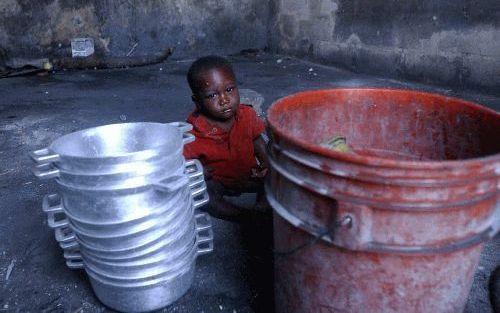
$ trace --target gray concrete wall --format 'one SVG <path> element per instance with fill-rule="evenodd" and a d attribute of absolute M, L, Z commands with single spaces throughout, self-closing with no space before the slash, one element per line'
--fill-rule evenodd
<path fill-rule="evenodd" d="M 269 17 L 269 5 L 267 1 L 253 0 L 143 0 L 0 0 L 0 47 L 6 52 L 8 57 L 31 57 L 70 56 L 70 39 L 77 37 L 91 37 L 95 39 L 96 53 L 113 56 L 122 56 L 127 54 L 137 42 L 133 55 L 147 55 L 168 47 L 175 48 L 173 57 L 183 58 L 212 53 L 233 53 L 245 48 L 264 47 L 267 43 L 267 33 Z"/>
<path fill-rule="evenodd" d="M 270 36 L 270 45 L 273 50 L 344 67 L 358 72 L 369 73 L 423 82 L 443 84 L 457 88 L 477 88 L 500 94 L 500 0 L 463 0 L 453 1 L 411 0 L 400 1 L 392 0 L 277 0 L 273 3 Z"/>
<path fill-rule="evenodd" d="M 95 39 L 97 55 L 124 56 L 135 46 L 132 55 L 150 55 L 165 48 L 174 47 L 174 58 L 188 58 L 211 53 L 230 54 L 246 48 L 261 48 L 268 45 L 275 51 L 347 68 L 356 72 L 375 74 L 427 83 L 437 83 L 456 88 L 472 88 L 500 94 L 500 0 L 463 0 L 453 1 L 413 0 L 398 1 L 392 0 L 183 0 L 0 0 L 0 59 L 17 57 L 32 58 L 70 55 L 70 38 L 91 37 Z"/>

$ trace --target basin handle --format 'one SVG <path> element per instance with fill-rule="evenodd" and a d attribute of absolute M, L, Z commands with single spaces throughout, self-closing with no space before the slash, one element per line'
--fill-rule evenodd
<path fill-rule="evenodd" d="M 65 227 L 56 228 L 55 233 L 56 241 L 58 241 L 60 247 L 64 250 L 65 256 L 66 258 L 66 253 L 80 253 L 79 244 L 76 237 L 75 233 L 69 227 L 65 226 Z"/>
<path fill-rule="evenodd" d="M 192 189 L 198 188 L 199 187 L 205 182 L 204 177 L 203 175 L 197 175 L 199 176 L 190 177 L 189 186 Z"/>
<path fill-rule="evenodd" d="M 59 177 L 60 171 L 51 164 L 53 163 L 46 163 L 44 164 L 36 165 L 32 170 L 33 173 L 37 178 L 42 179 L 49 179 Z"/>
<path fill-rule="evenodd" d="M 61 199 L 58 194 L 50 194 L 45 196 L 44 197 L 42 203 L 42 210 L 47 213 L 48 219 L 48 223 L 49 227 L 54 228 L 59 228 L 64 227 L 69 225 L 69 221 L 66 216 L 63 209 Z M 58 204 L 54 205 L 50 203 L 58 200 Z"/>
<path fill-rule="evenodd" d="M 84 260 L 78 260 L 68 259 L 66 262 L 67 267 L 71 269 L 84 269 L 85 267 L 83 261 Z"/>
<path fill-rule="evenodd" d="M 60 156 L 56 153 L 52 153 L 48 148 L 43 148 L 45 149 L 41 149 L 30 152 L 29 155 L 32 160 L 38 164 L 56 162 L 60 160 Z"/>
<path fill-rule="evenodd" d="M 154 186 L 162 191 L 167 192 L 173 192 L 185 186 L 189 183 L 189 178 L 184 175 L 176 175 L 178 176 L 173 176 L 167 177 L 167 178 L 153 184 Z"/>
<path fill-rule="evenodd" d="M 52 194 L 48 194 L 43 197 L 42 206 L 42 210 L 46 213 L 63 213 L 64 211 L 63 209 L 60 195 L 56 193 Z M 53 205 L 51 203 L 57 202 L 57 204 Z"/>
<path fill-rule="evenodd" d="M 199 208 L 205 205 L 209 202 L 209 196 L 207 192 L 204 192 L 200 198 L 194 199 L 193 206 L 194 210 L 195 209 Z"/>
<path fill-rule="evenodd" d="M 205 183 L 204 182 L 202 183 L 197 185 L 191 189 L 191 196 L 194 198 L 200 196 L 202 196 L 205 192 L 206 194 L 207 187 Z"/>
<path fill-rule="evenodd" d="M 183 145 L 190 143 L 194 141 L 195 141 L 195 136 L 193 134 L 189 133 L 183 133 L 182 136 Z"/>
<path fill-rule="evenodd" d="M 190 123 L 185 122 L 172 122 L 167 124 L 178 128 L 182 134 L 182 140 L 184 145 L 188 143 L 192 142 L 195 140 L 195 136 L 192 134 L 187 132 L 192 131 L 193 127 Z"/>
<path fill-rule="evenodd" d="M 209 202 L 209 196 L 207 190 L 206 184 L 202 182 L 201 186 L 195 189 L 192 189 L 191 194 L 193 201 L 193 209 L 197 209 L 205 205 Z"/>
<path fill-rule="evenodd" d="M 82 256 L 80 252 L 78 251 L 65 251 L 64 254 L 64 258 L 67 260 L 82 260 Z"/>
<path fill-rule="evenodd" d="M 203 166 L 199 160 L 197 159 L 189 159 L 191 160 L 186 160 L 185 165 L 185 174 L 187 174 L 189 178 L 196 178 L 200 176 L 203 176 Z"/>
<path fill-rule="evenodd" d="M 76 236 L 74 232 L 68 227 L 61 227 L 55 229 L 55 235 L 56 241 L 65 243 L 70 242 L 76 240 Z"/>
<path fill-rule="evenodd" d="M 193 160 L 187 160 L 185 164 L 185 172 L 188 176 L 190 180 L 189 186 L 192 190 L 196 188 L 201 186 L 204 181 L 203 167 L 200 161 L 196 159 L 191 159 Z"/>
<path fill-rule="evenodd" d="M 64 242 L 59 242 L 59 246 L 64 250 L 79 250 L 79 244 L 75 239 L 74 241 Z"/>
<path fill-rule="evenodd" d="M 200 232 L 204 230 L 211 229 L 212 227 L 212 225 L 210 217 L 207 213 L 203 212 L 199 213 L 196 213 L 195 216 L 195 222 L 196 232 Z"/>
<path fill-rule="evenodd" d="M 195 215 L 196 239 L 197 251 L 197 255 L 201 255 L 209 253 L 213 251 L 213 233 L 211 221 L 209 215 L 206 213 L 199 213 Z"/>
<path fill-rule="evenodd" d="M 184 122 L 171 122 L 166 124 L 179 128 L 179 130 L 183 133 L 190 131 L 194 128 L 193 127 L 190 123 Z"/>
<path fill-rule="evenodd" d="M 177 190 L 181 188 L 189 182 L 189 176 L 182 175 L 179 175 L 175 176 L 171 176 L 155 184 L 153 184 L 161 190 L 161 191 L 170 192 Z M 187 162 L 184 162 L 184 173 L 188 172 L 188 167 L 192 167 L 193 163 L 189 161 L 185 161 Z"/>
<path fill-rule="evenodd" d="M 185 167 L 184 175 L 173 176 L 166 178 L 166 179 L 154 184 L 158 188 L 163 191 L 170 192 L 175 191 L 181 188 L 187 184 L 189 184 L 189 187 L 192 189 L 204 182 L 203 169 L 203 165 L 196 159 L 191 160 L 187 160 L 184 165 Z"/>
<path fill-rule="evenodd" d="M 48 218 L 48 223 L 49 227 L 54 228 L 58 228 L 62 227 L 69 226 L 69 221 L 64 212 L 49 212 L 48 214 L 47 212 Z"/>

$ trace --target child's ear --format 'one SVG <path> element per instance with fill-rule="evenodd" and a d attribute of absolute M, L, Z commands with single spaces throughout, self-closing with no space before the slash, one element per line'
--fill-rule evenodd
<path fill-rule="evenodd" d="M 197 109 L 200 110 L 201 110 L 202 107 L 199 101 L 198 102 L 198 98 L 194 95 L 192 95 L 191 98 L 193 102 L 196 106 Z"/>

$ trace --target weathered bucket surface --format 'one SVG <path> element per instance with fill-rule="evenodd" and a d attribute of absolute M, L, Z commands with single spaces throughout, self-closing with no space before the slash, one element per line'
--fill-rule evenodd
<path fill-rule="evenodd" d="M 408 90 L 376 89 L 331 89 L 299 93 L 277 100 L 268 111 L 271 140 L 269 151 L 272 170 L 267 188 L 268 197 L 275 211 L 276 287 L 276 312 L 456 312 L 463 309 L 484 242 L 497 232 L 500 225 L 499 191 L 500 187 L 500 114 L 479 105 L 455 98 Z M 354 153 L 333 151 L 320 145 L 336 136 L 345 136 Z"/>

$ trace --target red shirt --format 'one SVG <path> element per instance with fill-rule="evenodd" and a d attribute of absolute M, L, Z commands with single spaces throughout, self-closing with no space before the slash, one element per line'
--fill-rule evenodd
<path fill-rule="evenodd" d="M 235 121 L 230 130 L 224 130 L 208 121 L 205 117 L 196 111 L 190 114 L 186 122 L 193 124 L 193 129 L 191 132 L 197 139 L 193 142 L 184 146 L 184 155 L 186 159 L 199 159 L 204 166 L 210 166 L 213 170 L 213 180 L 221 182 L 224 186 L 237 189 L 243 183 L 249 179 L 251 174 L 251 169 L 257 166 L 254 150 L 253 141 L 265 130 L 265 123 L 259 118 L 251 107 L 240 104 L 238 111 L 236 112 Z"/>

